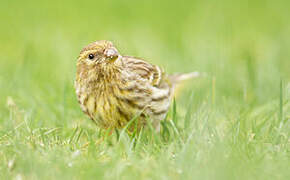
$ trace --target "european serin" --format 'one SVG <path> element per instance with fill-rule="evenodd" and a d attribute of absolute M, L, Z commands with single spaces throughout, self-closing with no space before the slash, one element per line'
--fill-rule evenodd
<path fill-rule="evenodd" d="M 182 80 L 190 78 L 199 75 L 196 72 L 187 74 L 171 75 L 166 75 L 160 67 L 151 64 L 141 59 L 133 57 L 120 55 L 118 51 L 110 41 L 102 40 L 91 43 L 81 50 L 77 63 L 77 69 L 75 85 L 77 97 L 83 111 L 99 126 L 106 129 L 111 128 L 111 129 L 123 127 L 133 118 L 139 113 L 138 124 L 139 128 L 145 125 L 148 118 L 152 120 L 152 124 L 158 131 L 160 127 L 160 121 L 164 119 L 169 109 L 175 85 Z"/>

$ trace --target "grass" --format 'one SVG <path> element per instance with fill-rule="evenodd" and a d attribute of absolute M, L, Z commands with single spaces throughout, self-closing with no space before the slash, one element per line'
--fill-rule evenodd
<path fill-rule="evenodd" d="M 289 5 L 289 1 L 228 1 L 183 1 L 179 2 L 157 1 L 55 1 L 46 2 L 30 1 L 23 2 L 11 1 L 1 2 L 0 11 L 1 26 L 0 37 L 0 179 L 196 179 L 290 179 L 290 123 L 290 68 Z M 83 46 L 97 39 L 108 39 L 113 41 L 123 54 L 142 57 L 162 66 L 169 72 L 186 72 L 195 71 L 206 72 L 208 76 L 187 83 L 176 97 L 166 120 L 162 122 L 162 131 L 157 135 L 151 128 L 143 129 L 139 136 L 126 134 L 121 130 L 109 136 L 107 131 L 98 129 L 81 111 L 76 99 L 73 86 L 76 57 Z"/>

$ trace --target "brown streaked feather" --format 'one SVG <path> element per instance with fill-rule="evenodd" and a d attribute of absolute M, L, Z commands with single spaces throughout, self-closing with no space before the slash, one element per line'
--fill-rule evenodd
<path fill-rule="evenodd" d="M 124 63 L 125 63 L 127 68 L 132 72 L 133 72 L 137 74 L 142 78 L 149 81 L 153 86 L 158 86 L 161 82 L 164 77 L 163 74 L 163 70 L 158 66 L 157 65 L 153 65 L 141 59 L 134 57 L 128 56 L 124 56 L 123 59 Z"/>

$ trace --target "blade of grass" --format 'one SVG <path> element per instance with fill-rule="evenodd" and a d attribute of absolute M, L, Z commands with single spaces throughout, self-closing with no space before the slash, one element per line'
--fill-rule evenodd
<path fill-rule="evenodd" d="M 169 121 L 174 131 L 178 137 L 179 141 L 183 143 L 184 143 L 179 132 L 177 128 L 172 120 Z"/>
<path fill-rule="evenodd" d="M 83 133 L 83 129 L 81 128 L 80 127 L 80 131 L 75 141 L 77 144 L 80 138 Z"/>
<path fill-rule="evenodd" d="M 184 129 L 188 129 L 191 125 L 191 117 L 192 113 L 193 99 L 194 93 L 192 93 L 189 100 L 189 105 L 186 107 L 188 108 L 185 116 L 184 125 Z"/>
<path fill-rule="evenodd" d="M 172 117 L 172 119 L 175 125 L 177 124 L 177 115 L 176 104 L 176 100 L 174 96 L 173 103 Z"/>
<path fill-rule="evenodd" d="M 78 126 L 77 126 L 69 139 L 69 144 L 71 144 L 74 138 L 74 137 L 76 134 L 78 130 Z"/>
<path fill-rule="evenodd" d="M 279 128 L 281 128 L 283 124 L 283 81 L 284 80 L 280 79 L 280 96 L 279 101 L 280 99 L 279 110 L 279 122 L 280 122 L 279 124 Z"/>
<path fill-rule="evenodd" d="M 119 143 L 120 141 L 120 140 L 122 137 L 123 135 L 124 137 L 124 133 L 125 135 L 127 128 L 128 130 L 128 126 L 129 128 L 131 124 L 138 118 L 139 118 L 142 112 L 137 114 L 126 124 L 126 125 L 121 131 L 119 138 Z"/>

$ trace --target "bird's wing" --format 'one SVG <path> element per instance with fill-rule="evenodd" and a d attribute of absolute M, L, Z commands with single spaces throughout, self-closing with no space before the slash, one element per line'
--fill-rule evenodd
<path fill-rule="evenodd" d="M 130 72 L 133 72 L 140 76 L 142 78 L 149 81 L 152 85 L 157 87 L 160 86 L 165 79 L 164 72 L 159 66 L 153 65 L 141 59 L 133 57 L 128 56 L 124 56 L 126 57 L 123 57 L 123 61 L 125 62 L 126 66 Z"/>

